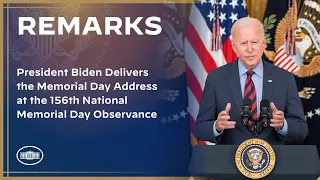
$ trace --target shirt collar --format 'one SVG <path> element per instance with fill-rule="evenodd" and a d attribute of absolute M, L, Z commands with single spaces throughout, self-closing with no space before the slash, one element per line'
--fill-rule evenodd
<path fill-rule="evenodd" d="M 253 70 L 258 77 L 262 77 L 263 75 L 263 64 L 261 59 L 260 62 L 258 64 Z M 239 58 L 238 62 L 239 74 L 241 76 L 245 74 L 248 70 L 243 64 Z"/>

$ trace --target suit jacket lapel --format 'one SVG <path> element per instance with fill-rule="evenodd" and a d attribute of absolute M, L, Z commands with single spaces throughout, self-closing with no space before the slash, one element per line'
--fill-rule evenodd
<path fill-rule="evenodd" d="M 267 62 L 263 61 L 264 68 L 263 83 L 263 88 L 262 99 L 268 99 L 271 103 L 271 99 L 270 99 L 274 89 L 275 85 L 276 78 L 274 78 L 274 71 L 273 67 L 275 67 Z"/>
<path fill-rule="evenodd" d="M 243 111 L 242 110 L 241 105 L 242 105 L 243 97 L 242 99 L 240 80 L 238 66 L 238 60 L 234 61 L 236 62 L 231 63 L 229 67 L 229 71 L 227 79 L 229 84 L 229 87 L 232 93 L 233 97 L 234 101 L 235 99 L 236 106 L 239 112 Z"/>

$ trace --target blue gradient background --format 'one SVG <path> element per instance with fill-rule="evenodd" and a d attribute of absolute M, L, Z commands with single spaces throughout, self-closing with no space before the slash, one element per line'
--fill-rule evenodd
<path fill-rule="evenodd" d="M 189 125 L 188 116 L 183 113 L 187 111 L 187 96 L 184 72 L 180 75 L 166 79 L 164 73 L 166 69 L 162 64 L 163 57 L 157 52 L 162 48 L 158 43 L 167 35 L 163 33 L 158 36 L 139 36 L 134 33 L 129 36 L 118 36 L 114 34 L 109 37 L 104 35 L 82 36 L 71 35 L 61 42 L 52 45 L 46 54 L 41 53 L 35 44 L 28 42 L 26 37 L 18 36 L 17 25 L 19 16 L 38 16 L 51 16 L 76 15 L 85 20 L 89 16 L 98 17 L 103 32 L 103 18 L 107 16 L 130 17 L 134 19 L 139 16 L 146 17 L 155 15 L 160 17 L 168 11 L 163 4 L 120 4 L 107 5 L 103 4 L 81 4 L 76 13 L 74 7 L 48 8 L 16 8 L 4 9 L 4 41 L 4 113 L 4 171 L 9 170 L 11 176 L 137 176 L 188 176 L 188 169 L 191 152 Z M 76 91 L 72 92 L 52 91 L 17 91 L 16 82 L 34 83 L 38 82 L 57 83 L 69 83 L 74 81 L 83 82 L 113 83 L 118 82 L 158 83 L 158 91 L 114 91 L 107 93 L 103 91 Z M 17 109 L 32 111 L 45 111 L 74 109 L 80 111 L 93 111 L 99 109 L 109 111 L 155 111 L 159 114 L 157 119 L 94 119 L 92 115 L 88 121 L 81 119 L 17 119 Z M 118 69 L 122 67 L 129 69 L 149 69 L 149 77 L 87 77 L 83 78 L 71 77 L 17 77 L 16 68 L 35 69 L 40 67 L 57 69 L 66 68 L 85 68 L 98 69 L 109 68 Z M 55 105 L 16 105 L 16 99 L 23 96 L 28 97 L 35 96 L 48 98 L 55 95 L 64 96 L 89 96 L 96 97 L 101 95 L 115 97 L 127 95 L 129 105 Z M 18 149 L 28 145 L 38 146 L 44 153 L 44 159 L 38 164 L 34 166 L 26 166 L 18 162 L 15 156 Z M 174 101 L 169 101 L 162 97 L 164 88 L 178 91 Z M 50 4 L 10 4 L 9 7 L 22 6 L 59 6 Z M 75 53 L 80 42 L 87 42 L 89 46 Z M 37 172 L 53 172 L 51 173 L 37 173 L 15 174 L 14 171 Z M 6 104 L 7 88 L 9 83 L 9 106 Z M 7 132 L 9 136 L 9 160 L 7 156 Z M 52 58 L 37 59 L 43 55 Z M 36 50 L 33 54 L 29 51 L 30 47 Z M 80 33 L 85 21 L 81 21 Z M 9 47 L 9 62 L 7 62 L 7 55 Z M 5 71 L 8 63 L 10 72 Z M 7 123 L 9 123 L 9 132 L 6 131 Z M 9 23 L 7 19 L 7 11 L 9 11 Z M 9 45 L 5 43 L 9 37 Z M 5 113 L 9 107 L 9 114 Z M 178 119 L 173 120 L 175 114 Z"/>

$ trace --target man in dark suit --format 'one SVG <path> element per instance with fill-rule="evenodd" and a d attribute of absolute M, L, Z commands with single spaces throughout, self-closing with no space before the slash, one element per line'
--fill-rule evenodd
<path fill-rule="evenodd" d="M 243 99 L 247 97 L 252 101 L 251 115 L 255 118 L 259 118 L 260 108 L 260 100 L 265 99 L 270 100 L 270 112 L 271 118 L 267 127 L 256 137 L 266 141 L 271 144 L 284 144 L 285 139 L 300 145 L 308 134 L 308 127 L 304 117 L 303 108 L 298 93 L 295 80 L 292 74 L 284 70 L 262 60 L 263 51 L 266 47 L 263 25 L 257 19 L 246 17 L 235 22 L 231 30 L 233 48 L 239 57 L 236 61 L 220 67 L 210 72 L 207 77 L 200 103 L 199 111 L 195 126 L 195 136 L 200 140 L 213 142 L 219 144 L 239 144 L 246 140 L 254 137 L 251 129 L 243 125 L 243 121 L 241 117 Z"/>

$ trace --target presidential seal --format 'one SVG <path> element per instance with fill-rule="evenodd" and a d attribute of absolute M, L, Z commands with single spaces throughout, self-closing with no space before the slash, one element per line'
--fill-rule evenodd
<path fill-rule="evenodd" d="M 240 144 L 236 151 L 235 157 L 235 161 L 237 168 L 240 172 L 240 173 L 249 178 L 254 179 L 259 179 L 264 177 L 268 175 L 273 169 L 274 168 L 276 159 L 274 151 L 270 144 L 263 140 L 255 138 L 247 140 Z"/>

